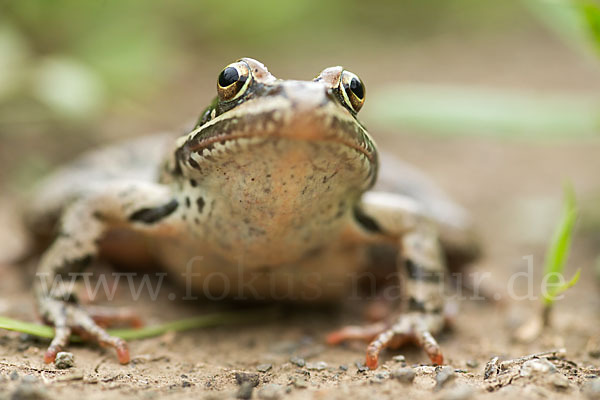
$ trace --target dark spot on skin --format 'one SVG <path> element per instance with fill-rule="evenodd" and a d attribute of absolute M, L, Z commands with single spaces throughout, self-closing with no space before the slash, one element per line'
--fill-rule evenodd
<path fill-rule="evenodd" d="M 205 199 L 204 201 L 203 197 L 199 197 L 196 202 L 197 204 L 199 214 L 200 213 L 202 213 L 205 205 Z"/>
<path fill-rule="evenodd" d="M 368 231 L 376 233 L 381 233 L 382 231 L 380 227 L 376 221 L 369 216 L 364 213 L 360 208 L 356 207 L 354 210 L 354 215 L 355 219 L 362 227 Z"/>
<path fill-rule="evenodd" d="M 90 265 L 93 259 L 92 255 L 89 254 L 78 258 L 68 260 L 64 260 L 61 266 L 56 269 L 56 273 L 62 276 L 65 274 L 76 272 L 80 272 Z"/>
<path fill-rule="evenodd" d="M 194 219 L 194 223 L 197 225 L 201 224 L 200 223 L 200 222 L 199 218 L 195 217 Z"/>
<path fill-rule="evenodd" d="M 424 282 L 439 283 L 442 279 L 442 274 L 438 272 L 429 271 L 418 265 L 410 259 L 405 260 L 405 265 L 410 278 L 413 280 Z"/>
<path fill-rule="evenodd" d="M 135 222 L 140 222 L 144 223 L 149 224 L 157 222 L 171 214 L 178 208 L 178 202 L 175 200 L 171 200 L 170 202 L 164 205 L 153 208 L 144 208 L 137 211 L 132 214 L 129 218 L 130 221 Z"/>
<path fill-rule="evenodd" d="M 188 197 L 185 198 L 185 203 L 187 208 L 190 208 L 191 204 L 190 198 Z"/>
<path fill-rule="evenodd" d="M 323 251 L 323 247 L 317 247 L 312 249 L 311 249 L 305 253 L 305 254 L 304 258 L 308 259 L 309 258 L 314 258 L 321 254 Z"/>
<path fill-rule="evenodd" d="M 426 303 L 422 301 L 420 301 L 412 297 L 409 299 L 408 306 L 408 311 L 425 312 L 436 314 L 442 313 L 443 309 L 437 308 L 428 311 L 426 307 Z"/>
<path fill-rule="evenodd" d="M 266 177 L 267 178 L 271 178 L 272 175 L 271 174 L 267 174 Z"/>
<path fill-rule="evenodd" d="M 193 179 L 190 179 L 190 184 L 192 187 L 196 187 L 197 185 L 197 181 Z"/>
<path fill-rule="evenodd" d="M 263 236 L 265 233 L 266 232 L 262 229 L 254 227 L 249 227 L 248 229 L 248 233 L 252 236 Z"/>
<path fill-rule="evenodd" d="M 189 158 L 188 161 L 189 165 L 193 167 L 194 168 L 199 169 L 199 165 L 196 161 L 191 158 Z"/>
<path fill-rule="evenodd" d="M 255 181 L 255 178 L 251 178 L 251 181 Z"/>
<path fill-rule="evenodd" d="M 425 303 L 421 301 L 419 301 L 411 297 L 409 300 L 409 304 L 408 305 L 409 311 L 425 312 L 426 310 Z"/>
<path fill-rule="evenodd" d="M 263 191 L 264 193 L 269 194 L 271 191 L 271 189 L 269 188 L 265 188 Z"/>

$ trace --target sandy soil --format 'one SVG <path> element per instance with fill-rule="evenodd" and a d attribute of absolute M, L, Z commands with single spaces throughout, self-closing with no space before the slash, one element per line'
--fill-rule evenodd
<path fill-rule="evenodd" d="M 472 269 L 490 274 L 486 282 L 504 300 L 496 303 L 467 300 L 461 301 L 452 329 L 438 336 L 453 374 L 428 366 L 428 360 L 420 350 L 412 347 L 384 352 L 379 369 L 366 372 L 361 366 L 366 345 L 359 343 L 327 348 L 324 335 L 346 323 L 361 323 L 364 304 L 347 304 L 325 309 L 294 307 L 273 321 L 177 333 L 131 343 L 133 362 L 125 366 L 119 365 L 113 352 L 91 347 L 72 346 L 76 367 L 65 371 L 41 363 L 45 344 L 15 333 L 0 331 L 0 398 L 28 398 L 76 399 L 187 398 L 219 399 L 234 398 L 249 387 L 245 380 L 257 385 L 252 398 L 397 398 L 403 396 L 419 399 L 514 398 L 600 398 L 600 330 L 600 290 L 593 266 L 598 253 L 598 242 L 583 232 L 576 238 L 568 272 L 582 267 L 582 280 L 556 305 L 553 327 L 528 344 L 513 341 L 516 328 L 539 314 L 541 301 L 507 299 L 505 295 L 510 275 L 527 270 L 524 257 L 533 256 L 535 270 L 540 271 L 545 249 L 560 209 L 562 179 L 570 177 L 583 204 L 598 192 L 599 143 L 570 143 L 538 144 L 465 138 L 443 139 L 415 134 L 379 137 L 379 143 L 424 170 L 473 213 L 486 253 Z M 481 47 L 455 58 L 455 48 L 418 47 L 399 67 L 401 74 L 417 81 L 428 79 L 539 89 L 568 89 L 593 92 L 598 75 L 574 61 L 574 55 L 557 56 L 556 46 L 543 42 L 528 54 L 513 45 L 502 48 Z M 26 266 L 0 265 L 0 314 L 27 320 L 36 319 Z M 134 307 L 148 324 L 201 314 L 214 306 L 168 301 L 150 302 L 143 298 L 134 304 L 118 297 L 115 303 Z M 490 365 L 486 372 L 486 364 L 496 356 L 500 361 L 563 348 L 565 352 L 540 360 Z M 393 377 L 403 365 L 400 354 L 417 375 L 408 385 Z M 176 121 L 193 114 L 192 103 L 184 102 L 183 108 L 169 117 Z M 15 211 L 3 203 L 1 218 L 10 219 Z M 504 65 L 500 74 L 490 74 L 490 64 Z M 108 123 L 106 129 L 117 126 L 129 127 L 118 119 Z M 539 293 L 540 277 L 534 276 L 534 295 Z M 509 63 L 504 63 L 510 53 L 521 55 Z M 0 239 L 6 248 L 14 233 Z M 163 103 L 178 104 L 166 94 Z M 523 294 L 526 286 L 520 281 L 517 292 Z M 451 64 L 437 60 L 458 60 Z M 439 65 L 432 76 L 432 65 Z"/>
<path fill-rule="evenodd" d="M 374 371 L 363 371 L 364 344 L 357 343 L 338 347 L 324 346 L 325 334 L 345 323 L 360 322 L 362 317 L 356 304 L 323 310 L 300 307 L 286 310 L 285 316 L 269 322 L 186 332 L 131 343 L 134 360 L 129 366 L 119 365 L 113 352 L 80 346 L 73 347 L 77 365 L 68 371 L 42 364 L 43 344 L 13 333 L 0 332 L 0 388 L 4 395 L 40 388 L 42 396 L 50 398 L 158 398 L 169 397 L 232 398 L 241 390 L 235 376 L 243 371 L 259 382 L 254 395 L 266 397 L 279 392 L 286 398 L 343 398 L 351 394 L 357 398 L 394 398 L 402 394 L 417 398 L 465 398 L 469 397 L 512 398 L 518 394 L 535 398 L 584 396 L 582 386 L 600 373 L 599 347 L 600 293 L 592 269 L 592 260 L 597 251 L 586 237 L 581 235 L 576 242 L 570 265 L 583 267 L 582 281 L 556 307 L 554 327 L 529 344 L 517 343 L 510 339 L 516 327 L 539 313 L 539 301 L 505 301 L 495 304 L 479 301 L 462 301 L 452 330 L 439 335 L 448 363 L 455 371 L 453 380 L 441 387 L 436 381 L 439 371 L 428 365 L 425 355 L 415 347 L 385 352 L 380 367 Z M 539 270 L 549 231 L 537 235 L 534 222 L 522 217 L 527 199 L 560 199 L 560 176 L 571 176 L 582 199 L 593 192 L 595 171 L 600 170 L 599 144 L 542 146 L 491 143 L 460 139 L 442 144 L 431 138 L 405 136 L 395 141 L 404 158 L 422 165 L 474 213 L 486 248 L 486 255 L 474 268 L 491 273 L 490 285 L 504 294 L 509 275 L 526 269 L 523 256 L 532 255 Z M 0 313 L 29 321 L 35 314 L 27 279 L 15 268 L 4 266 L 0 269 Z M 494 356 L 504 360 L 564 347 L 567 351 L 552 362 L 557 370 L 537 372 L 530 376 L 521 376 L 521 367 L 484 379 L 485 366 Z M 203 313 L 208 307 L 164 300 L 156 303 L 141 301 L 133 305 L 149 323 Z M 404 355 L 409 366 L 415 366 L 416 376 L 413 384 L 404 384 L 389 376 L 404 364 L 394 356 Z M 556 206 L 537 218 L 554 220 Z M 301 367 L 289 361 L 294 357 L 305 359 L 306 366 Z M 540 280 L 535 277 L 536 292 Z M 561 384 L 559 376 L 566 376 Z"/>

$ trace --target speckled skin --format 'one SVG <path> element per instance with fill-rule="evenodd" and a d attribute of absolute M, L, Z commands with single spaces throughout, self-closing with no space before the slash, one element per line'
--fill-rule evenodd
<path fill-rule="evenodd" d="M 374 189 L 381 157 L 366 130 L 356 118 L 358 97 L 353 99 L 342 83 L 352 78 L 340 67 L 327 68 L 312 82 L 276 80 L 257 60 L 243 59 L 234 65 L 248 76 L 238 87 L 219 88 L 219 97 L 208 108 L 195 128 L 188 134 L 176 139 L 164 134 L 136 140 L 87 155 L 45 180 L 34 199 L 28 215 L 34 229 L 45 230 L 61 215 L 59 234 L 40 260 L 35 289 L 41 316 L 57 330 L 45 358 L 49 363 L 66 344 L 73 330 L 116 349 L 122 364 L 130 359 L 125 341 L 110 336 L 95 322 L 112 320 L 109 314 L 82 309 L 72 292 L 46 293 L 56 277 L 82 269 L 100 253 L 102 240 L 116 230 L 127 231 L 150 247 L 150 256 L 197 292 L 208 296 L 295 301 L 315 301 L 343 299 L 356 284 L 356 276 L 374 268 L 373 249 L 387 248 L 401 257 L 390 256 L 383 263 L 396 269 L 403 277 L 402 314 L 368 327 L 348 327 L 327 337 L 330 344 L 355 338 L 371 340 L 367 353 L 367 365 L 374 369 L 380 349 L 413 340 L 425 349 L 434 363 L 441 364 L 444 358 L 432 335 L 443 327 L 443 300 L 440 288 L 446 268 L 439 238 L 448 255 L 458 255 L 464 262 L 477 254 L 464 212 L 411 168 L 384 156 L 383 173 Z M 115 317 L 122 321 L 131 317 L 120 313 Z M 192 278 L 181 274 L 193 270 Z M 236 98 L 223 98 L 234 92 Z"/>

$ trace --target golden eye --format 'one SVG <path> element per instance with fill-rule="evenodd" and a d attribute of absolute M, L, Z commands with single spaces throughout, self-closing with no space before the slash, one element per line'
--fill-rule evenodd
<path fill-rule="evenodd" d="M 252 78 L 250 73 L 250 69 L 246 63 L 241 61 L 229 65 L 223 69 L 219 75 L 217 83 L 217 90 L 218 96 L 221 101 L 231 101 L 241 96 L 246 90 Z"/>
<path fill-rule="evenodd" d="M 365 88 L 358 76 L 353 73 L 344 70 L 341 77 L 339 89 L 348 107 L 355 112 L 359 111 L 363 105 L 365 100 Z"/>

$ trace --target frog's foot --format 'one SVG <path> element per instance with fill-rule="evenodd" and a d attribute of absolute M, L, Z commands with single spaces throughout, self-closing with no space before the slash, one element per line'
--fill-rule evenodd
<path fill-rule="evenodd" d="M 385 348 L 397 348 L 409 343 L 414 343 L 423 348 L 429 357 L 432 363 L 439 365 L 443 364 L 443 356 L 440 347 L 431 333 L 440 330 L 443 324 L 443 318 L 438 315 L 431 315 L 419 313 L 411 313 L 400 317 L 397 323 L 391 326 L 383 323 L 379 323 L 363 326 L 349 326 L 328 335 L 327 340 L 328 344 L 338 344 L 347 340 L 358 339 L 370 342 L 367 348 L 366 365 L 371 369 L 376 369 L 380 352 Z"/>
<path fill-rule="evenodd" d="M 54 361 L 58 352 L 62 351 L 68 344 L 71 333 L 76 333 L 87 340 L 95 342 L 101 345 L 115 348 L 119 362 L 126 365 L 130 360 L 130 354 L 127 344 L 123 339 L 111 336 L 101 327 L 97 324 L 94 320 L 85 310 L 75 303 L 71 303 L 51 298 L 45 298 L 40 305 L 40 310 L 45 321 L 49 324 L 55 326 L 55 335 L 51 343 L 44 356 L 44 362 L 49 363 Z"/>

